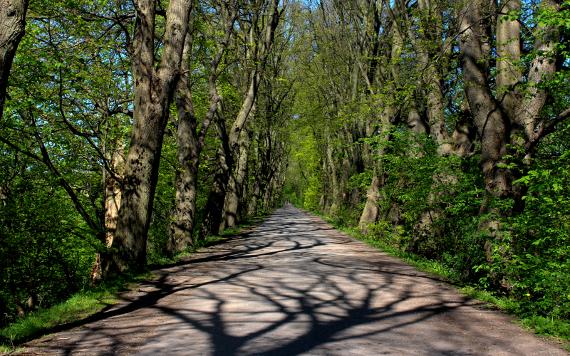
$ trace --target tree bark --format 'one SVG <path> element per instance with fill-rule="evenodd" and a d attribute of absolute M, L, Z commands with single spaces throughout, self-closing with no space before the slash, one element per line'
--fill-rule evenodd
<path fill-rule="evenodd" d="M 251 195 L 250 199 L 248 203 L 248 208 L 247 212 L 249 216 L 253 216 L 253 215 L 257 214 L 261 194 L 260 185 L 258 180 L 254 180 L 253 187 L 251 191 Z"/>
<path fill-rule="evenodd" d="M 235 226 L 238 220 L 238 213 L 240 201 L 240 198 L 244 189 L 244 184 L 246 176 L 248 160 L 249 144 L 250 144 L 248 132 L 245 130 L 241 133 L 238 145 L 239 147 L 239 153 L 238 158 L 236 161 L 234 172 L 230 177 L 226 194 L 224 209 L 225 218 L 220 229 L 230 228 Z"/>
<path fill-rule="evenodd" d="M 428 131 L 427 130 L 426 126 L 419 113 L 417 109 L 415 106 L 411 107 L 408 113 L 407 121 L 407 125 L 413 133 L 418 134 L 424 134 Z"/>
<path fill-rule="evenodd" d="M 366 232 L 368 225 L 375 223 L 378 219 L 380 214 L 379 205 L 380 199 L 382 198 L 381 193 L 381 189 L 384 183 L 384 174 L 381 162 L 377 163 L 373 163 L 374 168 L 374 173 L 372 181 L 367 193 L 367 197 L 365 206 L 359 220 L 359 226 L 362 232 Z M 390 129 L 390 122 L 394 112 L 393 107 L 388 106 L 383 109 L 381 116 L 381 126 L 379 135 L 385 140 L 387 140 Z M 384 148 L 381 148 L 375 153 L 380 156 L 385 152 Z"/>
<path fill-rule="evenodd" d="M 329 198 L 330 204 L 327 205 L 325 212 L 326 214 L 335 215 L 338 211 L 338 204 L 340 200 L 340 192 L 338 180 L 338 174 L 337 170 L 336 163 L 333 157 L 333 144 L 330 136 L 332 135 L 327 128 L 325 129 L 326 141 L 326 154 L 325 158 L 326 166 L 326 171 L 328 174 L 328 178 L 329 182 L 328 186 L 330 195 Z"/>
<path fill-rule="evenodd" d="M 378 219 L 380 214 L 379 203 L 381 196 L 380 191 L 383 185 L 384 177 L 384 173 L 380 163 L 375 163 L 379 158 L 375 157 L 375 154 L 379 157 L 384 153 L 384 149 L 380 148 L 377 152 L 373 152 L 365 153 L 368 157 L 373 167 L 374 175 L 370 186 L 367 193 L 366 203 L 359 220 L 359 227 L 361 231 L 366 232 L 369 225 L 375 223 Z M 388 84 L 388 88 L 385 102 L 379 104 L 383 106 L 380 113 L 379 134 L 383 140 L 387 140 L 391 125 L 392 120 L 397 112 L 394 108 L 394 95 L 395 89 L 392 84 Z M 389 72 L 394 82 L 398 81 L 400 73 L 398 64 L 401 56 L 403 45 L 403 39 L 395 24 L 391 30 L 391 45 L 390 52 L 391 62 L 389 68 Z M 367 136 L 370 137 L 374 134 L 372 125 L 368 125 L 367 130 Z M 367 149 L 365 145 L 364 149 Z"/>
<path fill-rule="evenodd" d="M 182 251 L 187 247 L 193 244 L 192 234 L 196 209 L 196 202 L 200 153 L 202 145 L 195 133 L 197 124 L 192 101 L 192 95 L 188 83 L 188 76 L 187 71 L 179 80 L 176 101 L 178 116 L 177 141 L 177 156 L 180 167 L 176 173 L 175 184 L 176 188 L 175 205 L 172 222 L 170 226 L 170 234 L 166 248 L 170 256 Z M 190 52 L 190 48 L 186 47 L 185 52 Z M 185 53 L 185 61 L 189 56 Z"/>
<path fill-rule="evenodd" d="M 367 193 L 367 199 L 363 211 L 359 220 L 359 226 L 360 230 L 364 233 L 368 233 L 368 226 L 376 222 L 378 218 L 379 214 L 379 208 L 378 204 L 380 196 L 380 180 L 378 174 L 374 174 L 372 181 Z"/>
<path fill-rule="evenodd" d="M 531 154 L 529 147 L 534 145 L 543 136 L 542 129 L 544 122 L 540 115 L 547 98 L 547 92 L 539 84 L 555 72 L 554 44 L 558 39 L 558 29 L 540 24 L 535 31 L 536 42 L 534 50 L 538 54 L 530 65 L 526 88 L 518 83 L 522 78 L 521 68 L 518 64 L 521 55 L 520 32 L 520 25 L 518 21 L 509 17 L 520 10 L 520 0 L 503 0 L 497 24 L 497 99 L 493 96 L 488 76 L 489 68 L 488 60 L 490 56 L 488 28 L 491 17 L 483 12 L 491 5 L 482 0 L 471 2 L 465 6 L 460 14 L 460 29 L 462 34 L 460 43 L 466 95 L 476 128 L 481 139 L 481 165 L 485 180 L 487 198 L 481 208 L 481 213 L 493 213 L 491 217 L 482 222 L 479 228 L 490 237 L 485 246 L 486 255 L 489 262 L 493 259 L 493 243 L 500 242 L 503 236 L 500 220 L 496 217 L 504 212 L 486 203 L 492 198 L 519 198 L 512 186 L 511 181 L 512 171 L 501 164 L 517 129 L 522 128 L 525 134 L 523 150 L 527 156 Z M 542 9 L 557 11 L 559 5 L 553 0 L 543 0 L 540 5 Z M 496 283 L 504 284 L 496 276 L 492 276 Z"/>
<path fill-rule="evenodd" d="M 466 95 L 481 142 L 481 165 L 485 180 L 486 191 L 494 197 L 507 197 L 511 192 L 511 181 L 507 170 L 501 167 L 502 159 L 506 152 L 510 137 L 510 123 L 504 112 L 493 97 L 488 85 L 488 59 L 490 55 L 487 40 L 486 21 L 483 15 L 483 11 L 488 9 L 489 4 L 482 0 L 478 0 L 467 3 L 460 14 L 460 24 L 461 38 L 460 43 Z"/>
<path fill-rule="evenodd" d="M 198 188 L 198 176 L 200 161 L 200 155 L 205 143 L 205 138 L 221 99 L 217 89 L 217 82 L 219 74 L 219 65 L 228 46 L 237 14 L 237 8 L 229 3 L 226 8 L 222 8 L 220 11 L 224 17 L 225 25 L 225 35 L 211 61 L 208 81 L 209 93 L 209 106 L 198 131 L 198 124 L 194 109 L 191 87 L 189 82 L 191 69 L 190 56 L 192 45 L 190 32 L 186 37 L 183 55 L 183 62 L 187 67 L 180 76 L 176 99 L 176 104 L 178 116 L 177 143 L 177 155 L 179 166 L 176 176 L 176 185 L 175 208 L 172 222 L 170 226 L 170 234 L 166 248 L 168 254 L 173 255 L 195 244 L 193 237 L 193 231 L 195 223 L 196 209 L 196 200 Z"/>
<path fill-rule="evenodd" d="M 427 104 L 427 113 L 429 125 L 429 133 L 437 143 L 439 153 L 445 155 L 451 153 L 452 149 L 450 142 L 450 137 L 445 125 L 444 104 L 443 92 L 441 82 L 441 75 L 436 66 L 437 64 L 433 47 L 437 45 L 437 41 L 441 40 L 441 32 L 442 20 L 441 15 L 436 7 L 431 0 L 420 0 L 418 4 L 421 12 L 422 40 L 418 45 L 419 56 L 421 68 L 422 81 L 424 85 Z"/>
<path fill-rule="evenodd" d="M 133 115 L 134 123 L 131 136 L 131 141 L 126 161 L 121 207 L 119 213 L 115 238 L 112 245 L 112 257 L 105 269 L 105 273 L 123 272 L 130 269 L 135 270 L 145 269 L 147 237 L 151 219 L 154 195 L 158 178 L 158 170 L 164 132 L 168 117 L 169 105 L 178 80 L 183 49 L 188 27 L 189 14 L 193 0 L 172 0 L 168 6 L 164 46 L 160 64 L 155 69 L 155 2 L 151 0 L 136 0 L 135 7 L 137 16 L 136 20 L 133 47 L 134 111 Z"/>
<path fill-rule="evenodd" d="M 217 155 L 218 167 L 213 179 L 212 186 L 210 190 L 205 208 L 205 216 L 200 230 L 199 237 L 202 240 L 211 234 L 218 234 L 221 225 L 227 187 L 232 164 L 231 161 L 232 159 L 225 127 L 220 119 L 217 126 L 221 136 L 222 146 L 218 150 Z"/>
<path fill-rule="evenodd" d="M 515 113 L 517 109 L 518 98 L 515 90 L 515 86 L 522 78 L 520 58 L 521 54 L 520 35 L 520 23 L 516 14 L 520 13 L 521 5 L 520 0 L 503 0 L 500 4 L 499 14 L 497 20 L 496 30 L 497 62 L 497 74 L 496 78 L 498 99 L 505 111 L 509 116 L 511 120 L 515 120 Z"/>
<path fill-rule="evenodd" d="M 544 120 L 540 114 L 547 100 L 547 93 L 545 89 L 541 87 L 541 83 L 549 79 L 556 72 L 555 44 L 560 42 L 560 34 L 558 28 L 551 26 L 546 26 L 541 24 L 537 28 L 534 35 L 536 39 L 534 46 L 535 50 L 538 54 L 531 63 L 528 74 L 528 80 L 529 86 L 524 94 L 520 100 L 515 113 L 514 119 L 517 124 L 523 127 L 526 140 L 527 156 L 532 154 L 527 148 L 534 145 L 543 137 L 545 124 Z M 555 0 L 543 0 L 540 5 L 542 10 L 551 11 L 558 11 L 560 7 Z"/>
<path fill-rule="evenodd" d="M 91 283 L 97 283 L 103 279 L 103 267 L 102 263 L 108 259 L 108 251 L 111 247 L 114 239 L 118 219 L 118 215 L 122 197 L 121 182 L 123 176 L 125 160 L 124 151 L 125 145 L 119 145 L 111 154 L 109 160 L 109 164 L 115 175 L 109 174 L 104 170 L 103 172 L 105 193 L 104 198 L 104 241 L 102 241 L 106 250 L 97 253 L 91 274 Z"/>
<path fill-rule="evenodd" d="M 2 119 L 8 84 L 9 75 L 17 48 L 25 32 L 25 20 L 28 4 L 28 0 L 0 0 L 0 120 Z"/>
<path fill-rule="evenodd" d="M 535 32 L 536 41 L 534 49 L 538 54 L 531 64 L 528 74 L 528 87 L 523 94 L 517 87 L 522 75 L 518 62 L 520 58 L 520 25 L 518 21 L 510 19 L 506 14 L 520 11 L 520 0 L 510 0 L 503 2 L 497 25 L 497 52 L 499 56 L 497 68 L 498 101 L 493 97 L 488 80 L 488 59 L 490 55 L 485 25 L 490 21 L 482 12 L 490 5 L 481 0 L 467 4 L 460 15 L 461 21 L 460 27 L 462 35 L 460 40 L 466 94 L 475 125 L 481 138 L 481 164 L 485 179 L 486 191 L 496 197 L 504 197 L 512 195 L 510 171 L 500 166 L 515 127 L 522 127 L 525 134 L 525 148 L 531 146 L 541 138 L 544 122 L 540 115 L 547 98 L 547 92 L 540 87 L 540 83 L 554 73 L 556 68 L 553 52 L 555 43 L 559 34 L 556 28 L 540 25 Z M 558 10 L 558 4 L 553 0 L 545 0 L 541 2 L 541 9 Z"/>

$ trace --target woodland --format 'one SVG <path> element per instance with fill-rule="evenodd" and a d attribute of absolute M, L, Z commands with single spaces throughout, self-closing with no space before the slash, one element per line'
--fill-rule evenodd
<path fill-rule="evenodd" d="M 454 274 L 456 281 L 517 302 L 517 314 L 529 318 L 546 333 L 570 336 L 570 0 L 95 0 L 0 0 L 0 327 L 65 300 L 73 294 L 125 274 L 141 272 L 201 247 L 208 239 L 287 203 L 329 217 L 332 221 L 395 250 L 439 263 Z"/>

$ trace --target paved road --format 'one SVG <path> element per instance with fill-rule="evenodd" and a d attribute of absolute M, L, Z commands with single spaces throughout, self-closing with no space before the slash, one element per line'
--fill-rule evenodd
<path fill-rule="evenodd" d="M 459 294 L 451 287 L 397 260 L 375 250 L 336 231 L 316 217 L 310 216 L 291 206 L 277 211 L 259 227 L 226 243 L 204 250 L 185 263 L 159 270 L 155 280 L 142 284 L 138 289 L 125 295 L 122 303 L 75 327 L 29 343 L 27 352 L 42 354 L 99 354 L 262 355 L 558 355 L 568 354 L 556 346 L 540 339 L 514 325 L 509 317 L 486 309 Z"/>

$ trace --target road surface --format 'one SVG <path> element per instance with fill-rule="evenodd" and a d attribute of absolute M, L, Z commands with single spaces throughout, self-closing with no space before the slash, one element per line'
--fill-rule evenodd
<path fill-rule="evenodd" d="M 537 337 L 515 325 L 510 317 L 485 308 L 477 302 L 464 297 L 452 287 L 389 256 L 338 232 L 318 218 L 289 206 L 277 211 L 258 227 L 227 242 L 201 251 L 186 262 L 156 271 L 157 278 L 122 296 L 123 302 L 68 329 L 28 343 L 24 352 L 31 354 L 251 355 L 568 355 L 555 344 Z"/>

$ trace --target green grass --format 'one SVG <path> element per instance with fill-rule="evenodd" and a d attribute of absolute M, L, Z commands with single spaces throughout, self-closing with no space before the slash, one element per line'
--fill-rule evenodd
<path fill-rule="evenodd" d="M 72 322 L 84 318 L 97 312 L 108 306 L 117 302 L 114 289 L 101 289 L 101 290 L 82 292 L 76 294 L 64 302 L 47 309 L 37 311 L 31 313 L 24 318 L 0 330 L 0 336 L 9 342 L 12 346 L 42 334 L 56 326 Z"/>
<path fill-rule="evenodd" d="M 533 332 L 539 335 L 554 337 L 554 340 L 558 342 L 568 351 L 570 351 L 570 321 L 566 320 L 555 319 L 534 315 L 526 315 L 521 313 L 521 304 L 515 300 L 502 296 L 496 296 L 492 292 L 480 289 L 475 286 L 466 284 L 461 281 L 460 274 L 447 266 L 437 261 L 400 250 L 375 237 L 363 234 L 357 228 L 347 226 L 336 219 L 314 212 L 311 212 L 322 218 L 333 226 L 338 230 L 371 246 L 400 259 L 422 271 L 435 275 L 446 281 L 455 285 L 461 293 L 469 297 L 486 303 L 488 307 L 499 310 L 518 317 L 520 325 Z"/>
<path fill-rule="evenodd" d="M 17 352 L 18 350 L 18 349 L 7 345 L 1 344 L 0 345 L 0 354 L 7 354 L 13 352 Z"/>
<path fill-rule="evenodd" d="M 44 309 L 40 309 L 29 314 L 4 328 L 0 329 L 0 352 L 4 353 L 14 351 L 16 346 L 22 343 L 49 333 L 59 326 L 79 321 L 88 317 L 118 302 L 119 300 L 118 296 L 120 292 L 125 291 L 132 287 L 135 283 L 139 283 L 151 277 L 151 273 L 146 272 L 135 275 L 124 275 L 105 282 L 94 288 L 76 293 L 66 300 L 49 308 Z"/>

